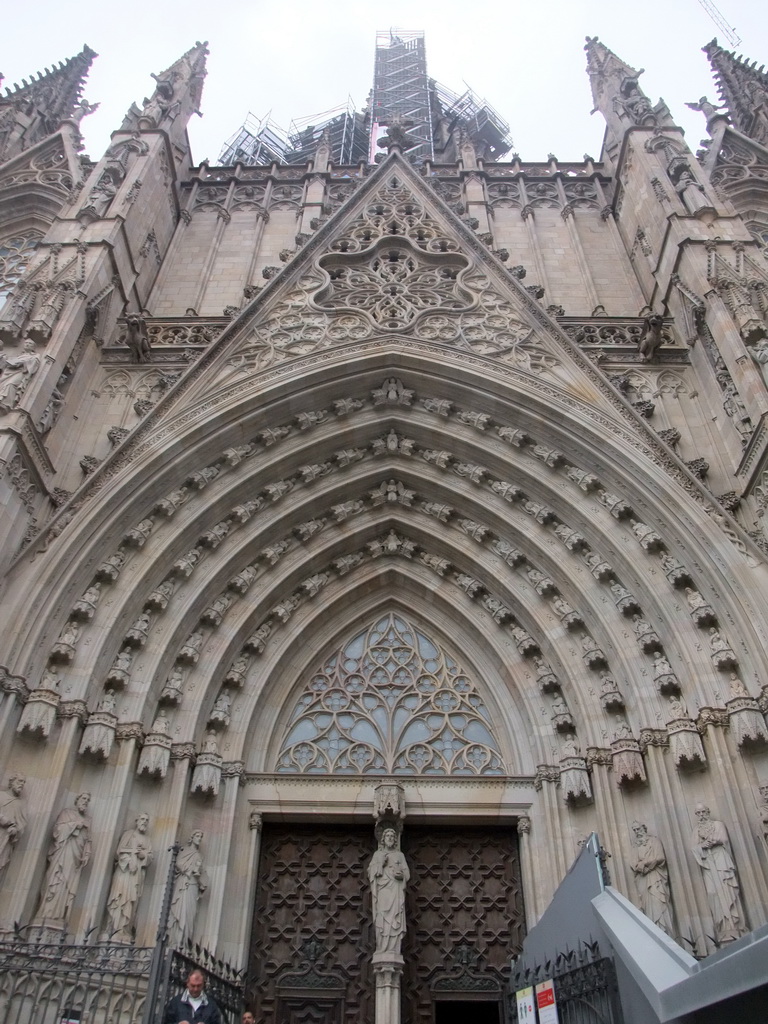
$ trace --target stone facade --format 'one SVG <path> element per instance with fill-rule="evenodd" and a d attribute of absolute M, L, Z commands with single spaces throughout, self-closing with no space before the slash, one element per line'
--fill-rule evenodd
<path fill-rule="evenodd" d="M 262 821 L 370 824 L 381 777 L 398 780 L 407 825 L 517 830 L 527 926 L 539 919 L 585 836 L 595 829 L 611 854 L 614 886 L 637 902 L 637 821 L 664 853 L 665 925 L 702 955 L 713 950 L 712 884 L 690 842 L 701 802 L 727 838 L 742 917 L 729 923 L 736 933 L 767 923 L 768 859 L 759 786 L 768 783 L 765 713 L 768 708 L 768 294 L 767 87 L 763 75 L 713 44 L 708 49 L 726 106 L 701 103 L 711 142 L 695 157 L 663 102 L 653 106 L 639 89 L 637 74 L 594 38 L 585 47 L 596 106 L 608 123 L 603 155 L 576 163 L 487 162 L 466 137 L 457 141 L 453 163 L 409 162 L 407 137 L 391 129 L 381 163 L 335 167 L 325 146 L 306 165 L 194 166 L 184 127 L 200 102 L 207 49 L 199 43 L 161 76 L 144 110 L 133 107 L 96 165 L 79 157 L 79 95 L 91 51 L 0 100 L 0 329 L 0 557 L 2 561 L 2 764 L 25 777 L 26 827 L 4 841 L 0 927 L 35 920 L 54 828 L 81 793 L 90 793 L 90 859 L 72 871 L 72 897 L 57 922 L 78 937 L 105 928 L 117 846 L 139 816 L 151 821 L 137 898 L 124 915 L 141 946 L 152 944 L 173 840 L 187 842 L 191 881 L 175 928 L 235 962 L 246 963 Z"/>

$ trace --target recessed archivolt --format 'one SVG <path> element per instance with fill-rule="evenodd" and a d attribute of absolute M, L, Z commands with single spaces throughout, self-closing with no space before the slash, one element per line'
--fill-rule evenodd
<path fill-rule="evenodd" d="M 429 500 L 411 480 L 387 475 L 355 496 L 329 505 L 310 519 L 294 522 L 289 532 L 264 546 L 256 559 L 245 564 L 207 604 L 191 629 L 175 626 L 176 645 L 165 628 L 165 644 L 176 652 L 161 694 L 160 704 L 177 707 L 207 639 L 257 580 L 277 579 L 269 589 L 270 605 L 223 679 L 230 688 L 245 683 L 251 657 L 263 653 L 273 632 L 288 622 L 302 602 L 314 599 L 332 580 L 354 572 L 365 562 L 379 558 L 416 558 L 423 567 L 457 586 L 513 638 L 522 657 L 535 659 L 540 690 L 552 694 L 551 718 L 556 733 L 571 734 L 575 725 L 556 674 L 541 655 L 541 646 L 556 648 L 542 621 L 542 611 L 553 613 L 563 630 L 579 642 L 585 668 L 599 673 L 600 700 L 605 711 L 621 712 L 625 699 L 608 669 L 606 656 L 583 622 L 605 619 L 591 608 L 584 612 L 570 605 L 546 570 L 531 559 L 531 536 L 524 538 L 525 553 L 515 546 L 523 532 L 514 526 L 515 543 L 477 517 L 478 501 L 465 490 L 469 484 L 493 493 L 534 529 L 545 530 L 578 556 L 596 579 L 605 584 L 618 611 L 632 621 L 631 630 L 641 652 L 654 659 L 656 685 L 662 696 L 679 695 L 679 685 L 664 655 L 661 640 L 611 565 L 548 506 L 532 499 L 518 486 L 494 477 L 484 466 L 463 461 L 450 451 L 426 448 L 392 429 L 362 448 L 338 450 L 330 461 L 300 466 L 293 479 L 268 482 L 257 496 L 232 508 L 197 538 L 197 543 L 175 559 L 170 571 L 143 599 L 106 679 L 108 689 L 129 684 L 132 658 L 147 645 L 153 624 L 211 554 L 228 543 L 229 534 L 293 492 L 352 465 L 384 456 L 411 468 L 419 458 L 434 472 L 461 478 L 448 486 L 453 503 Z M 436 520 L 441 531 L 454 530 L 500 557 L 517 576 L 526 578 L 543 603 L 540 611 L 524 613 L 540 636 L 538 644 L 512 612 L 525 607 L 526 593 L 517 590 L 511 578 L 501 581 L 467 557 L 460 542 L 447 545 L 458 553 L 450 557 L 392 527 L 320 566 L 293 585 L 273 569 L 285 553 L 327 530 L 348 531 L 348 520 L 397 507 L 398 520 L 411 514 Z M 289 425 L 262 433 L 256 443 L 226 450 L 219 463 L 200 469 L 153 507 L 147 517 L 126 533 L 122 546 L 99 565 L 92 583 L 72 609 L 69 619 L 49 654 L 48 674 L 73 661 L 77 644 L 101 599 L 101 588 L 115 583 L 133 551 L 142 548 L 162 518 L 171 518 L 200 491 L 210 486 L 226 467 L 234 468 L 290 436 Z M 547 465 L 605 508 L 604 515 L 625 523 L 636 540 L 661 566 L 673 586 L 691 584 L 690 574 L 666 552 L 666 544 L 654 530 L 635 518 L 628 503 L 604 490 L 596 478 L 570 465 L 562 453 L 539 444 L 515 428 L 494 427 L 497 436 L 531 460 Z M 689 602 L 694 623 L 717 632 L 711 639 L 715 668 L 730 669 L 736 666 L 735 656 L 714 658 L 730 649 L 706 600 L 689 586 Z M 414 396 L 394 379 L 379 389 L 382 401 L 408 406 Z M 491 425 L 487 415 L 458 410 L 456 420 L 484 434 Z M 309 430 L 326 421 L 326 411 L 299 414 L 297 427 Z M 423 408 L 444 418 L 451 412 L 451 403 L 425 398 Z M 208 719 L 218 727 L 229 724 L 221 710 Z M 336 413 L 350 416 L 359 410 L 345 403 Z M 618 633 L 615 621 L 604 626 L 607 637 Z M 496 511 L 495 523 L 510 518 Z M 565 678 L 576 679 L 572 667 Z M 464 515 L 459 502 L 469 503 Z M 421 481 L 426 466 L 415 475 Z M 243 616 L 236 631 L 242 635 Z"/>

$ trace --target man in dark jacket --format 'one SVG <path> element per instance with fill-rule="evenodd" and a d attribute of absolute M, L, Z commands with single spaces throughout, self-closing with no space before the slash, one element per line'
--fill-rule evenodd
<path fill-rule="evenodd" d="M 193 969 L 187 979 L 187 987 L 182 995 L 173 997 L 166 1006 L 164 1018 L 164 1024 L 222 1024 L 222 1018 L 218 1007 L 213 999 L 204 993 L 205 979 L 203 972 L 198 969 Z"/>

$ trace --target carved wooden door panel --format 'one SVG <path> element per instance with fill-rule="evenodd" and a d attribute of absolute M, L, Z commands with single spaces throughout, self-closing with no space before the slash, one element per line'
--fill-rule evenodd
<path fill-rule="evenodd" d="M 406 898 L 407 930 L 403 948 L 405 963 L 402 994 L 404 1024 L 432 1024 L 434 1017 L 433 1001 L 463 1001 L 470 999 L 499 1003 L 510 976 L 510 957 L 520 951 L 524 934 L 524 919 L 517 833 L 511 828 L 435 828 L 410 826 L 406 820 L 402 846 L 410 867 L 411 879 Z"/>
<path fill-rule="evenodd" d="M 246 987 L 246 1005 L 255 1008 L 256 1019 L 267 1024 L 350 1024 L 374 1020 L 374 980 L 370 964 L 374 947 L 371 917 L 371 906 L 366 869 L 376 844 L 372 827 L 285 825 L 264 823 L 254 921 Z"/>

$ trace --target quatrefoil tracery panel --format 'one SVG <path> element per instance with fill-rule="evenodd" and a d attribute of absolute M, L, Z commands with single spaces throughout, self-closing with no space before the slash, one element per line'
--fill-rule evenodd
<path fill-rule="evenodd" d="M 309 774 L 472 775 L 498 776 L 505 773 L 488 712 L 476 688 L 452 657 L 399 615 L 387 614 L 355 636 L 325 662 L 321 670 L 312 675 L 293 712 L 277 760 L 277 772 Z"/>
<path fill-rule="evenodd" d="M 467 258 L 455 253 L 432 256 L 399 241 L 390 243 L 385 241 L 364 257 L 337 253 L 321 258 L 320 266 L 329 273 L 329 283 L 314 300 L 320 308 L 345 309 L 367 312 L 380 327 L 386 329 L 401 329 L 407 326 L 423 311 L 456 311 L 469 309 L 473 303 L 473 295 L 459 285 L 459 273 L 470 265 Z"/>

